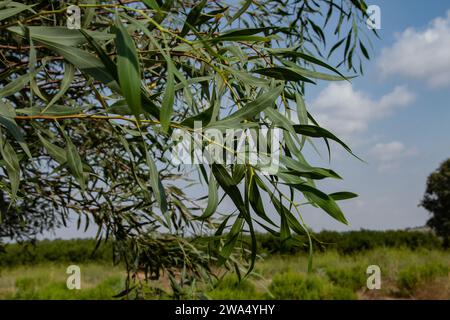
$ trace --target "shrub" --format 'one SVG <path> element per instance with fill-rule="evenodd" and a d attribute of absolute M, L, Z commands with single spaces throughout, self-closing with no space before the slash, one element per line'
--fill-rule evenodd
<path fill-rule="evenodd" d="M 397 278 L 397 285 L 400 290 L 400 295 L 412 295 L 417 288 L 425 283 L 431 282 L 437 279 L 437 278 L 447 276 L 449 272 L 450 268 L 448 265 L 441 263 L 435 262 L 432 262 L 421 265 L 417 265 L 409 266 L 399 271 Z"/>
<path fill-rule="evenodd" d="M 353 290 L 357 290 L 363 287 L 366 283 L 366 276 L 365 269 L 359 265 L 354 266 L 348 266 L 347 268 L 341 267 L 327 267 L 326 274 L 333 284 L 337 285 L 341 287 L 350 288 Z"/>
<path fill-rule="evenodd" d="M 350 299 L 356 299 L 356 295 L 348 288 L 336 287 L 325 278 L 320 277 L 316 275 L 306 275 L 298 273 L 289 272 L 277 275 L 274 277 L 269 289 L 275 299 L 284 300 L 315 300 Z"/>
<path fill-rule="evenodd" d="M 262 297 L 256 290 L 256 286 L 248 279 L 243 279 L 239 282 L 236 276 L 230 276 L 226 276 L 219 280 L 214 289 L 207 294 L 211 299 L 222 300 L 234 300 L 257 299 Z"/>

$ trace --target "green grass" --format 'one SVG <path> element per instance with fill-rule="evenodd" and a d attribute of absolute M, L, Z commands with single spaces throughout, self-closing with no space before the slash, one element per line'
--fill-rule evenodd
<path fill-rule="evenodd" d="M 81 270 L 81 290 L 71 290 L 67 289 L 66 282 L 68 275 L 66 272 L 67 265 L 55 265 L 48 263 L 34 266 L 21 266 L 13 268 L 4 269 L 0 271 L 0 299 L 43 299 L 47 300 L 58 299 L 78 299 L 97 300 L 110 299 L 119 292 L 124 289 L 124 271 L 120 268 L 104 264 L 83 264 L 79 265 Z"/>
<path fill-rule="evenodd" d="M 425 299 L 450 299 L 450 251 L 418 249 L 419 250 L 387 248 L 379 248 L 355 254 L 345 255 L 332 251 L 315 254 L 312 274 L 307 274 L 307 255 L 272 255 L 258 261 L 254 273 L 240 282 L 231 274 L 226 275 L 211 287 L 200 289 L 206 297 L 213 299 L 380 299 L 404 298 Z M 81 269 L 81 290 L 68 290 L 66 286 L 66 269 L 68 264 L 46 262 L 33 266 L 8 267 L 0 269 L 0 299 L 110 299 L 124 288 L 125 271 L 121 268 L 102 263 L 86 263 L 78 264 Z M 370 265 L 380 265 L 382 282 L 381 290 L 367 290 L 366 285 L 366 268 Z M 161 281 L 157 285 L 162 288 L 167 287 L 167 282 Z M 160 298 L 156 295 L 152 298 Z"/>

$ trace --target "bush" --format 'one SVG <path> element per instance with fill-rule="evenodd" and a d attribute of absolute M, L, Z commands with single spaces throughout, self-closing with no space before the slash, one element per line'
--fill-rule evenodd
<path fill-rule="evenodd" d="M 326 274 L 333 284 L 337 285 L 341 287 L 350 288 L 353 290 L 357 290 L 360 289 L 366 285 L 366 281 L 367 277 L 364 267 L 359 265 L 355 265 L 357 266 L 352 266 L 347 268 L 339 267 L 333 267 L 331 266 L 326 268 Z"/>
<path fill-rule="evenodd" d="M 256 287 L 251 281 L 247 279 L 242 279 L 240 282 L 236 276 L 231 275 L 224 277 L 217 283 L 215 289 L 206 294 L 212 299 L 219 300 L 238 300 L 255 299 L 262 298 L 260 294 L 256 291 Z"/>
<path fill-rule="evenodd" d="M 351 300 L 356 299 L 356 295 L 348 288 L 336 287 L 325 278 L 320 277 L 316 275 L 306 275 L 298 273 L 289 272 L 277 275 L 273 279 L 269 289 L 274 298 L 280 300 L 329 300 L 340 299 Z"/>
<path fill-rule="evenodd" d="M 418 287 L 422 285 L 433 281 L 440 277 L 447 277 L 450 269 L 448 265 L 441 263 L 435 262 L 431 262 L 421 265 L 409 266 L 399 271 L 397 278 L 397 285 L 400 290 L 400 295 L 412 295 Z"/>
<path fill-rule="evenodd" d="M 316 234 L 316 238 L 323 243 L 314 243 L 314 247 L 315 251 L 322 251 L 334 249 L 343 254 L 351 254 L 379 248 L 389 247 L 404 248 L 415 250 L 420 248 L 431 249 L 442 249 L 442 240 L 431 232 L 409 231 L 404 230 L 384 231 L 377 231 L 362 230 L 346 232 L 324 231 Z M 257 241 L 260 253 L 266 253 L 271 254 L 275 253 L 290 254 L 294 254 L 302 252 L 306 253 L 309 250 L 306 239 L 299 237 L 295 237 L 284 242 L 270 234 L 257 234 Z"/>

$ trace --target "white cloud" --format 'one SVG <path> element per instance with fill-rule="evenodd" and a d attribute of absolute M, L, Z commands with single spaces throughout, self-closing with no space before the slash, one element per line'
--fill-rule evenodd
<path fill-rule="evenodd" d="M 416 148 L 408 148 L 401 142 L 397 141 L 393 141 L 388 143 L 378 143 L 369 150 L 369 155 L 375 159 L 378 164 L 378 170 L 381 172 L 391 171 L 391 170 L 396 168 L 400 165 L 402 160 L 409 157 L 417 155 L 418 152 Z"/>
<path fill-rule="evenodd" d="M 378 99 L 374 99 L 364 92 L 356 90 L 348 83 L 330 83 L 311 103 L 311 110 L 319 124 L 345 138 L 349 138 L 353 134 L 362 132 L 366 130 L 371 122 L 389 116 L 396 108 L 406 106 L 414 100 L 414 96 L 406 87 L 402 86 L 395 87 L 393 91 L 385 95 Z"/>
<path fill-rule="evenodd" d="M 413 28 L 409 28 L 401 33 L 396 35 L 396 42 L 390 47 L 383 49 L 378 62 L 382 75 L 396 75 L 425 80 L 430 87 L 441 87 L 450 85 L 450 11 L 448 11 L 446 17 L 434 19 L 425 30 L 417 30 Z"/>

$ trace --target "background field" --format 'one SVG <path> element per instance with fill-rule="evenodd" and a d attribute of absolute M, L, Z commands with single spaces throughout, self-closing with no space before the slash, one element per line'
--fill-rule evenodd
<path fill-rule="evenodd" d="M 317 245 L 314 257 L 313 271 L 310 275 L 306 272 L 308 260 L 305 248 L 283 245 L 268 235 L 259 235 L 258 242 L 262 252 L 252 275 L 239 283 L 236 276 L 224 274 L 223 270 L 218 270 L 217 274 L 221 276 L 213 285 L 201 288 L 201 298 L 220 299 L 450 299 L 450 251 L 442 248 L 439 239 L 428 233 L 403 231 L 389 232 L 360 231 L 348 233 L 324 232 L 318 235 L 319 239 L 332 244 L 321 246 Z M 8 245 L 5 252 L 0 254 L 0 299 L 110 299 L 123 290 L 126 275 L 122 266 L 113 266 L 111 248 L 110 244 L 103 244 L 93 256 L 92 252 L 95 242 L 92 240 L 75 240 L 63 241 L 42 241 L 34 245 L 20 246 L 16 244 Z M 66 286 L 66 267 L 71 264 L 76 264 L 80 266 L 82 274 L 82 290 L 68 290 Z M 380 265 L 382 282 L 380 290 L 367 290 L 366 285 L 366 270 L 369 265 Z M 160 281 L 153 281 L 153 289 L 145 298 L 162 299 L 170 298 L 167 281 L 164 276 Z"/>

